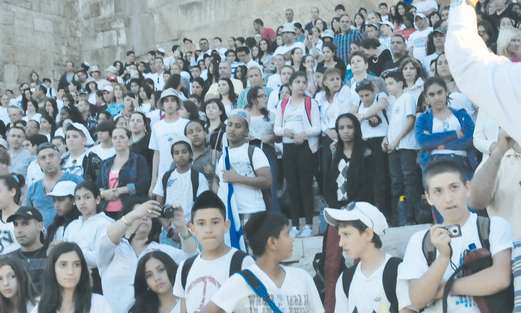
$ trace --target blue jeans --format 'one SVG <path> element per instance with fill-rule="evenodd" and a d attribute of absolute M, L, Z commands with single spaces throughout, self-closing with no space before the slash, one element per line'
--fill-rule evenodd
<path fill-rule="evenodd" d="M 415 210 L 419 209 L 420 197 L 421 192 L 420 187 L 421 182 L 419 168 L 416 162 L 417 150 L 402 149 L 400 150 L 396 150 L 389 154 L 389 169 L 391 181 L 391 197 L 392 201 L 391 205 L 393 213 L 397 215 L 397 222 L 399 226 L 414 222 Z M 404 195 L 406 199 L 405 204 L 405 210 L 398 210 L 398 203 L 401 195 Z"/>

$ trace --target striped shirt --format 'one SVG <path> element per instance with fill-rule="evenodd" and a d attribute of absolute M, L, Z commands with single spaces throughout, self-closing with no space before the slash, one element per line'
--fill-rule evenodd
<path fill-rule="evenodd" d="M 352 29 L 345 33 L 335 35 L 333 42 L 337 48 L 336 53 L 337 57 L 341 59 L 345 64 L 349 64 L 349 56 L 351 47 L 350 46 L 352 42 L 356 41 L 360 41 L 362 38 L 362 34 L 357 30 L 352 30 Z"/>

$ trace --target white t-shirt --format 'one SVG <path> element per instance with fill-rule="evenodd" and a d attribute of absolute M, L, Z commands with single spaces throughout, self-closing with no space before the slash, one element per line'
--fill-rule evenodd
<path fill-rule="evenodd" d="M 153 80 L 154 82 L 154 88 L 159 91 L 162 91 L 164 87 L 165 83 L 164 79 L 163 72 L 159 73 L 155 72 L 157 73 L 150 73 L 144 74 L 144 78 L 148 79 L 149 78 Z"/>
<path fill-rule="evenodd" d="M 351 92 L 351 88 L 345 84 L 333 97 L 331 104 L 326 97 L 325 91 L 320 92 L 314 97 L 318 103 L 320 112 L 321 122 L 321 130 L 324 131 L 328 129 L 334 129 L 336 120 L 339 115 L 350 112 L 352 111 L 352 107 L 353 99 Z"/>
<path fill-rule="evenodd" d="M 407 45 L 409 49 L 413 48 L 413 55 L 416 59 L 421 60 L 426 57 L 426 50 L 428 35 L 432 32 L 433 28 L 432 27 L 428 27 L 421 31 L 417 30 L 410 35 L 408 40 Z"/>
<path fill-rule="evenodd" d="M 149 149 L 159 151 L 158 182 L 165 172 L 171 167 L 173 160 L 171 154 L 171 146 L 177 137 L 178 138 L 184 136 L 184 131 L 186 124 L 190 121 L 187 119 L 179 118 L 175 121 L 165 121 L 164 119 L 156 123 L 152 129 L 152 132 L 149 143 Z"/>
<path fill-rule="evenodd" d="M 200 255 L 196 257 L 188 273 L 186 283 L 186 289 L 183 288 L 181 280 L 183 264 L 180 264 L 177 269 L 176 278 L 173 291 L 175 296 L 180 298 L 184 298 L 186 303 L 187 313 L 199 312 L 210 300 L 212 297 L 229 277 L 229 270 L 232 257 L 237 249 L 232 248 L 228 253 L 214 260 L 208 260 L 202 259 Z M 248 256 L 243 259 L 242 269 L 247 268 L 255 262 L 252 257 Z"/>
<path fill-rule="evenodd" d="M 249 126 L 249 134 L 250 138 L 255 139 L 260 139 L 265 136 L 272 135 L 274 134 L 275 113 L 268 111 L 268 121 L 263 115 L 257 116 L 251 116 Z"/>
<path fill-rule="evenodd" d="M 383 110 L 377 113 L 381 121 L 381 123 L 375 127 L 373 127 L 369 124 L 369 120 L 365 119 L 361 121 L 361 126 L 362 136 L 364 140 L 372 138 L 383 137 L 387 136 L 388 122 L 384 115 Z M 372 106 L 376 105 L 376 100 L 371 106 L 367 107 L 362 103 L 359 105 L 358 113 L 363 113 L 369 110 Z"/>
<path fill-rule="evenodd" d="M 335 313 L 358 312 L 368 312 L 389 313 L 390 303 L 385 293 L 383 282 L 383 275 L 385 267 L 391 256 L 386 254 L 385 261 L 375 271 L 368 276 L 362 272 L 360 264 L 357 267 L 353 276 L 349 290 L 349 299 L 345 294 L 342 281 L 343 277 L 343 272 L 336 282 L 335 295 L 336 299 L 335 304 Z M 405 308 L 411 304 L 408 294 L 407 283 L 402 280 L 397 280 L 396 292 L 399 308 Z"/>
<path fill-rule="evenodd" d="M 170 175 L 167 181 L 166 195 L 165 204 L 172 205 L 174 204 L 179 205 L 183 208 L 186 222 L 190 221 L 191 214 L 191 210 L 194 201 L 193 196 L 193 187 L 191 177 L 191 169 L 190 169 L 184 173 L 179 173 L 176 168 Z M 210 189 L 209 188 L 207 180 L 203 174 L 199 172 L 199 184 L 196 195 L 199 195 L 203 192 Z M 154 189 L 154 194 L 164 197 L 163 191 L 164 189 L 162 176 L 158 181 Z"/>
<path fill-rule="evenodd" d="M 414 234 L 409 241 L 405 252 L 404 259 L 399 267 L 398 274 L 398 279 L 407 280 L 419 279 L 429 268 L 422 250 L 422 244 L 424 236 L 427 230 L 423 230 Z M 452 254 L 451 261 L 457 269 L 462 263 L 463 257 L 472 244 L 478 249 L 482 247 L 480 242 L 476 223 L 477 219 L 477 214 L 471 213 L 466 222 L 461 227 L 462 236 L 451 239 Z M 510 224 L 505 220 L 499 217 L 490 217 L 490 252 L 492 256 L 504 250 L 512 248 L 512 232 Z M 448 312 L 455 313 L 479 313 L 479 310 L 472 297 L 464 296 L 456 296 L 450 295 L 448 298 Z M 428 313 L 442 313 L 442 301 L 437 301 L 432 305 L 428 306 L 423 312 Z M 454 269 L 449 264 L 442 279 L 445 281 L 454 273 Z"/>
<path fill-rule="evenodd" d="M 74 158 L 69 154 L 64 157 L 65 161 L 62 165 L 62 170 L 67 173 L 78 176 L 83 177 L 84 172 L 83 165 L 83 161 L 87 154 L 87 150 L 85 150 L 83 154 L 81 154 L 78 158 Z"/>
<path fill-rule="evenodd" d="M 281 77 L 280 74 L 279 74 L 276 73 L 269 76 L 266 86 L 271 89 L 272 89 L 272 93 L 274 91 L 277 91 L 277 93 L 282 85 Z"/>
<path fill-rule="evenodd" d="M 322 313 L 324 310 L 321 300 L 312 278 L 307 272 L 302 269 L 293 267 L 282 267 L 285 272 L 284 280 L 280 288 L 272 281 L 270 277 L 255 264 L 248 268 L 264 285 L 275 304 L 284 312 L 315 313 Z M 210 300 L 226 312 L 242 313 L 259 312 L 273 312 L 268 304 L 261 298 L 257 296 L 241 275 L 237 274 L 231 277 Z"/>
<path fill-rule="evenodd" d="M 116 154 L 115 148 L 113 146 L 109 148 L 104 148 L 100 145 L 102 144 L 99 144 L 94 146 L 89 150 L 92 152 L 98 155 L 101 159 L 101 160 L 105 160 L 108 159 Z"/>
<path fill-rule="evenodd" d="M 266 207 L 263 198 L 261 189 L 243 184 L 233 184 L 234 192 L 234 198 L 238 209 L 238 213 L 243 214 L 249 214 L 266 210 Z M 235 170 L 241 176 L 255 177 L 248 155 L 248 148 L 249 144 L 245 143 L 239 147 L 229 148 L 229 153 L 231 168 Z M 224 151 L 218 162 L 216 169 L 216 174 L 220 180 L 218 194 L 222 201 L 227 205 L 228 188 L 228 184 L 223 181 L 223 174 L 226 169 L 225 164 L 225 154 Z M 269 162 L 263 151 L 259 148 L 255 148 L 252 158 L 253 167 L 256 173 L 260 168 L 269 168 Z"/>
<path fill-rule="evenodd" d="M 146 118 L 147 116 L 150 120 L 150 128 L 153 129 L 154 125 L 161 120 L 161 117 L 162 111 L 158 109 L 155 109 L 147 113 L 146 114 Z"/>
<path fill-rule="evenodd" d="M 106 299 L 101 295 L 92 293 L 91 303 L 91 307 L 89 313 L 101 313 L 99 312 L 108 313 L 113 313 L 113 311 Z M 38 305 L 30 312 L 33 313 L 38 313 Z M 61 313 L 58 310 L 57 313 Z"/>
<path fill-rule="evenodd" d="M 470 99 L 460 92 L 452 92 L 449 96 L 448 106 L 453 109 L 456 110 L 464 109 L 473 120 L 474 121 L 476 121 L 477 117 L 477 111 L 475 106 L 474 105 L 470 100 Z"/>
<path fill-rule="evenodd" d="M 0 256 L 11 252 L 16 250 L 21 247 L 17 242 L 15 236 L 14 230 L 14 226 L 12 222 L 6 223 L 0 219 Z M 0 214 L 1 216 L 1 211 Z"/>
<path fill-rule="evenodd" d="M 98 240 L 106 232 L 106 228 L 115 221 L 102 212 L 100 212 L 92 216 L 85 220 L 83 216 L 80 216 L 69 224 L 66 229 L 64 235 L 63 240 L 69 242 L 75 242 L 80 246 L 87 262 L 88 268 L 96 268 L 96 251 Z"/>
<path fill-rule="evenodd" d="M 303 42 L 299 42 L 295 41 L 292 45 L 288 46 L 287 45 L 283 45 L 279 47 L 274 51 L 273 55 L 275 55 L 279 54 L 283 55 L 289 52 L 293 49 L 298 47 L 299 49 L 300 47 L 305 54 L 305 47 Z"/>
<path fill-rule="evenodd" d="M 394 142 L 405 127 L 409 116 L 415 117 L 416 109 L 416 105 L 413 98 L 409 93 L 405 92 L 397 99 L 393 96 L 389 96 L 390 106 L 388 107 L 387 114 L 389 118 L 389 124 L 387 136 L 389 142 Z M 414 126 L 400 141 L 396 149 L 405 149 L 418 150 L 419 146 L 416 140 L 414 129 Z"/>
<path fill-rule="evenodd" d="M 432 133 L 440 133 L 450 131 L 456 131 L 456 132 L 461 130 L 461 126 L 458 119 L 455 115 L 451 113 L 445 120 L 441 120 L 435 117 L 433 117 Z M 466 155 L 466 152 L 464 151 L 445 149 L 434 149 L 431 154 L 456 154 L 464 156 Z"/>

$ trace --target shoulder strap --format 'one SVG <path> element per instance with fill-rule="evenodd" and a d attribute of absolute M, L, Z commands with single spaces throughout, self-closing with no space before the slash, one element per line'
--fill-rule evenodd
<path fill-rule="evenodd" d="M 307 96 L 305 98 L 305 109 L 307 116 L 309 124 L 311 125 L 312 121 L 311 119 L 312 101 L 311 97 Z"/>
<path fill-rule="evenodd" d="M 181 278 L 181 282 L 183 289 L 186 289 L 186 286 L 188 274 L 194 262 L 197 257 L 197 255 L 195 255 L 185 260 L 185 261 L 182 266 Z"/>
<path fill-rule="evenodd" d="M 342 275 L 342 284 L 343 288 L 346 298 L 349 298 L 349 292 L 351 283 L 358 264 L 356 264 L 348 268 L 345 268 Z"/>
<path fill-rule="evenodd" d="M 239 273 L 250 287 L 254 291 L 256 295 L 262 298 L 270 307 L 274 313 L 282 313 L 281 309 L 276 305 L 270 297 L 266 288 L 258 278 L 249 270 L 245 269 Z"/>
<path fill-rule="evenodd" d="M 385 266 L 382 279 L 383 279 L 383 285 L 385 294 L 387 298 L 390 303 L 390 313 L 399 313 L 397 294 L 396 296 L 397 274 L 399 265 L 402 261 L 401 259 L 396 257 L 391 257 L 388 261 Z"/>
<path fill-rule="evenodd" d="M 191 171 L 191 179 L 192 187 L 193 199 L 194 203 L 197 197 L 197 194 L 199 186 L 199 172 L 196 170 L 192 168 Z"/>
<path fill-rule="evenodd" d="M 284 115 L 284 113 L 286 109 L 287 105 L 289 101 L 289 98 L 288 97 L 284 97 L 281 102 L 281 108 L 282 118 Z"/>
<path fill-rule="evenodd" d="M 425 233 L 425 234 L 423 238 L 422 245 L 422 251 L 425 258 L 429 267 L 435 261 L 436 257 L 436 249 L 431 240 L 430 235 L 430 230 Z"/>
<path fill-rule="evenodd" d="M 240 272 L 242 269 L 242 264 L 244 259 L 248 254 L 242 251 L 242 250 L 239 250 L 235 251 L 231 259 L 229 272 L 229 276 L 231 276 L 236 273 Z"/>
<path fill-rule="evenodd" d="M 490 251 L 490 243 L 489 239 L 490 231 L 490 218 L 488 217 L 478 216 L 477 219 L 477 226 L 479 238 L 481 242 L 482 247 Z"/>
<path fill-rule="evenodd" d="M 253 155 L 256 147 L 253 145 L 249 144 L 248 147 L 248 156 L 249 162 L 255 176 L 257 176 L 256 172 L 254 168 L 253 159 Z"/>
<path fill-rule="evenodd" d="M 167 191 L 167 186 L 168 180 L 174 170 L 175 169 L 171 169 L 166 172 L 165 173 L 162 178 L 163 194 L 163 201 L 166 201 Z"/>

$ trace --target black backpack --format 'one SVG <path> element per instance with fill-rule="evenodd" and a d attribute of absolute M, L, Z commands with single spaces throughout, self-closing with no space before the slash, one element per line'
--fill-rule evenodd
<path fill-rule="evenodd" d="M 494 313 L 509 313 L 513 311 L 514 305 L 514 293 L 513 278 L 511 278 L 511 282 L 509 287 L 495 294 L 483 297 L 490 307 L 494 308 Z M 479 238 L 482 247 L 490 252 L 490 242 L 489 238 L 490 232 L 490 217 L 478 216 L 476 221 Z M 430 236 L 430 230 L 426 232 L 423 238 L 422 245 L 422 251 L 429 267 L 435 261 L 437 248 L 432 243 Z M 451 286 L 459 273 L 466 267 L 462 264 L 455 272 L 446 283 L 446 286 Z M 443 300 L 443 311 L 447 313 L 447 298 L 449 290 L 445 290 Z M 486 268 L 492 264 L 492 260 L 490 259 L 490 264 L 485 265 L 482 269 Z"/>
<path fill-rule="evenodd" d="M 236 273 L 241 272 L 242 268 L 242 264 L 244 259 L 248 254 L 240 250 L 236 250 L 231 259 L 229 271 L 229 277 Z M 185 260 L 182 266 L 181 273 L 181 282 L 183 289 L 186 289 L 186 285 L 189 272 L 194 262 L 198 255 L 195 255 Z"/>
<path fill-rule="evenodd" d="M 197 197 L 197 193 L 199 186 L 199 172 L 191 168 L 191 173 L 192 193 L 194 203 Z M 175 169 L 176 168 L 168 170 L 162 177 L 163 195 L 163 201 L 166 201 L 167 184 L 169 178 Z"/>
<path fill-rule="evenodd" d="M 398 267 L 402 260 L 402 259 L 395 257 L 391 257 L 387 262 L 384 268 L 382 280 L 383 285 L 385 294 L 387 299 L 390 303 L 390 313 L 399 313 L 397 294 L 396 296 L 397 275 Z M 347 298 L 349 298 L 349 292 L 351 283 L 358 264 L 355 265 L 345 269 L 342 276 L 342 284 L 344 292 Z"/>
<path fill-rule="evenodd" d="M 265 202 L 266 210 L 269 210 L 271 207 L 271 188 L 267 188 L 261 190 L 264 202 Z M 257 147 L 251 144 L 249 144 L 248 149 L 248 157 L 250 164 L 251 167 L 255 176 L 257 176 L 253 163 L 253 156 L 254 152 Z M 271 179 L 275 179 L 277 178 L 273 178 Z"/>

